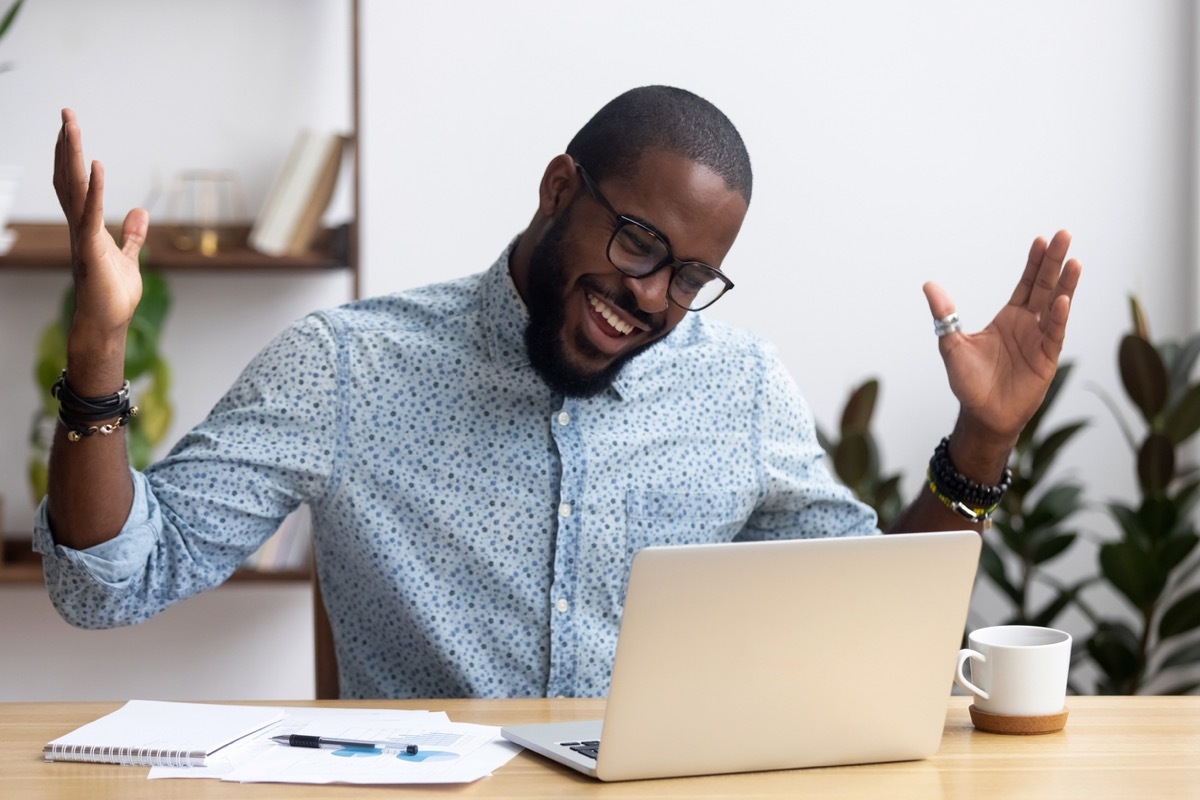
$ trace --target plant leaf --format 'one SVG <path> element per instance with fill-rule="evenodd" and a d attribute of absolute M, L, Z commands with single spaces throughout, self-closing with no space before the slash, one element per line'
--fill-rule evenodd
<path fill-rule="evenodd" d="M 1114 689 L 1134 676 L 1141 668 L 1142 660 L 1138 653 L 1137 638 L 1129 628 L 1123 624 L 1107 622 L 1101 624 L 1087 642 L 1086 647 L 1094 662 L 1111 681 Z"/>
<path fill-rule="evenodd" d="M 1125 537 L 1134 540 L 1149 540 L 1142 526 L 1141 521 L 1136 511 L 1123 504 L 1114 502 L 1107 505 L 1110 513 L 1120 526 Z"/>
<path fill-rule="evenodd" d="M 1123 541 L 1104 544 L 1100 550 L 1100 561 L 1105 578 L 1138 609 L 1144 611 L 1150 607 L 1161 593 L 1165 585 L 1165 578 L 1158 566 L 1145 551 L 1131 542 Z"/>
<path fill-rule="evenodd" d="M 1164 423 L 1164 433 L 1172 443 L 1177 445 L 1184 442 L 1200 430 L 1200 384 L 1190 386 L 1179 400 L 1169 410 Z"/>
<path fill-rule="evenodd" d="M 871 378 L 853 390 L 844 408 L 841 420 L 841 431 L 844 439 L 849 433 L 863 433 L 869 429 L 871 419 L 873 415 L 879 388 L 879 380 Z"/>
<path fill-rule="evenodd" d="M 1172 536 L 1161 542 L 1156 553 L 1156 560 L 1163 565 L 1163 568 L 1169 572 L 1173 570 L 1186 559 L 1200 540 L 1195 533 L 1180 533 Z"/>
<path fill-rule="evenodd" d="M 1019 436 L 1017 448 L 1021 449 L 1034 440 L 1036 432 L 1040 425 L 1042 420 L 1053 404 L 1074 366 L 1072 362 L 1060 362 L 1044 397 L 1039 407 L 1026 425 Z"/>
<path fill-rule="evenodd" d="M 1081 430 L 1087 426 L 1087 422 L 1080 421 L 1065 426 L 1056 430 L 1034 447 L 1031 459 L 1032 468 L 1030 478 L 1033 482 L 1039 480 L 1052 464 L 1062 447 Z"/>
<path fill-rule="evenodd" d="M 1160 671 L 1179 666 L 1188 666 L 1200 663 L 1200 639 L 1185 646 L 1174 649 L 1162 662 L 1160 666 Z"/>
<path fill-rule="evenodd" d="M 1046 627 L 1050 626 L 1055 618 L 1071 603 L 1075 595 L 1074 591 L 1061 590 L 1056 597 L 1028 620 L 1028 624 L 1037 626 Z"/>
<path fill-rule="evenodd" d="M 1049 489 L 1040 497 L 1033 510 L 1026 515 L 1026 527 L 1030 530 L 1058 524 L 1083 507 L 1082 497 L 1082 487 L 1074 484 L 1063 483 Z"/>
<path fill-rule="evenodd" d="M 1069 548 L 1076 538 L 1076 534 L 1071 533 L 1050 537 L 1038 544 L 1034 549 L 1032 555 L 1033 563 L 1040 564 L 1053 559 Z"/>
<path fill-rule="evenodd" d="M 1122 338 L 1119 348 L 1118 357 L 1121 378 L 1127 394 L 1141 412 L 1146 422 L 1152 424 L 1165 407 L 1168 384 L 1166 369 L 1158 352 L 1152 344 L 1139 336 L 1128 334 Z"/>
<path fill-rule="evenodd" d="M 996 550 L 985 540 L 982 546 L 980 557 L 980 566 L 984 572 L 992 581 L 1015 605 L 1020 603 L 1020 593 L 1008 579 L 1003 562 Z"/>
<path fill-rule="evenodd" d="M 1185 595 L 1169 607 L 1163 614 L 1159 622 L 1158 632 L 1160 639 L 1165 639 L 1192 631 L 1200 627 L 1200 588 Z"/>
<path fill-rule="evenodd" d="M 857 490 L 869 473 L 870 457 L 870 447 L 865 434 L 858 431 L 846 432 L 835 448 L 833 459 L 835 470 L 845 484 L 850 487 Z"/>
<path fill-rule="evenodd" d="M 135 317 L 140 317 L 154 333 L 156 344 L 158 336 L 161 332 L 171 305 L 171 297 L 168 284 L 161 274 L 151 270 L 142 273 L 142 295 L 135 312 Z"/>
<path fill-rule="evenodd" d="M 0 23 L 0 38 L 2 38 L 14 22 L 17 14 L 25 0 L 17 0 L 6 13 Z"/>
<path fill-rule="evenodd" d="M 1181 392 L 1188 387 L 1190 375 L 1197 359 L 1200 355 L 1200 332 L 1189 337 L 1182 346 L 1178 348 L 1169 361 L 1169 377 L 1168 382 L 1171 389 L 1171 395 L 1168 402 L 1173 405 Z"/>
<path fill-rule="evenodd" d="M 1138 452 L 1137 467 L 1140 484 L 1144 491 L 1151 494 L 1160 495 L 1164 494 L 1175 475 L 1175 450 L 1172 442 L 1165 434 L 1153 433 L 1146 438 Z"/>
<path fill-rule="evenodd" d="M 1131 322 L 1133 330 L 1133 334 L 1149 342 L 1151 338 L 1147 321 L 1139 300 L 1134 296 L 1130 294 L 1129 299 L 1131 318 Z"/>

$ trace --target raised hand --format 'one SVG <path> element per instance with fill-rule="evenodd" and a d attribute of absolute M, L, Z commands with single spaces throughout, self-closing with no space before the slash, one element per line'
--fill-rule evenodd
<path fill-rule="evenodd" d="M 958 331 L 939 336 L 939 345 L 951 388 L 961 405 L 958 429 L 991 440 L 977 442 L 985 446 L 1010 447 L 1040 405 L 1054 375 L 1063 344 L 1071 303 L 1082 269 L 1078 261 L 1065 259 L 1071 239 L 1068 231 L 1058 231 L 1048 245 L 1040 236 L 1032 245 L 1024 271 L 1010 299 L 987 327 L 974 335 Z M 945 290 L 931 282 L 923 287 L 934 320 L 945 319 L 954 312 L 954 305 Z"/>
<path fill-rule="evenodd" d="M 137 256 L 148 231 L 148 213 L 142 209 L 134 209 L 125 217 L 119 246 L 105 227 L 103 206 L 104 170 L 99 161 L 92 161 L 90 173 L 85 169 L 80 128 L 72 111 L 64 108 L 56 146 L 53 183 L 69 229 L 76 296 L 76 310 L 71 333 L 71 347 L 75 350 L 110 350 L 119 343 L 123 351 L 124 335 L 141 296 L 142 287 Z"/>

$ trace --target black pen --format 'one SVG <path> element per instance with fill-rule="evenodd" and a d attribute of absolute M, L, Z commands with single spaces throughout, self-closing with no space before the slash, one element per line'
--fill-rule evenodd
<path fill-rule="evenodd" d="M 319 748 L 324 746 L 329 747 L 369 748 L 386 749 L 401 749 L 408 755 L 414 755 L 418 753 L 419 749 L 417 745 L 391 741 L 374 741 L 345 739 L 297 734 L 270 737 L 274 742 L 293 747 Z"/>

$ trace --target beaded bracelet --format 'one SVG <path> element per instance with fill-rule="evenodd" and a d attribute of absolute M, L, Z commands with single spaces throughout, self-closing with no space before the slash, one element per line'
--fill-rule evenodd
<path fill-rule="evenodd" d="M 50 390 L 52 396 L 60 402 L 58 419 L 68 432 L 67 437 L 72 443 L 96 434 L 106 436 L 127 425 L 132 417 L 138 414 L 138 407 L 131 405 L 129 381 L 124 381 L 121 389 L 111 395 L 97 398 L 84 398 L 75 393 L 66 381 L 66 372 L 64 369 Z M 92 423 L 106 422 L 100 426 Z"/>
<path fill-rule="evenodd" d="M 949 457 L 948 451 L 949 437 L 944 437 L 936 448 L 928 467 L 926 476 L 929 489 L 945 506 L 974 523 L 981 523 L 986 527 L 990 525 L 990 519 L 1013 480 L 1011 468 L 1005 467 L 999 483 L 994 485 L 981 484 L 968 478 L 957 471 Z"/>

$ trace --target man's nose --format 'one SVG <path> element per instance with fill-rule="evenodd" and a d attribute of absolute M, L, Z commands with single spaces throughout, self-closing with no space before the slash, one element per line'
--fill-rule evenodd
<path fill-rule="evenodd" d="M 668 309 L 668 292 L 673 273 L 670 267 L 665 267 L 650 275 L 643 277 L 624 276 L 625 287 L 634 295 L 639 310 L 645 313 L 652 314 L 662 313 Z"/>

